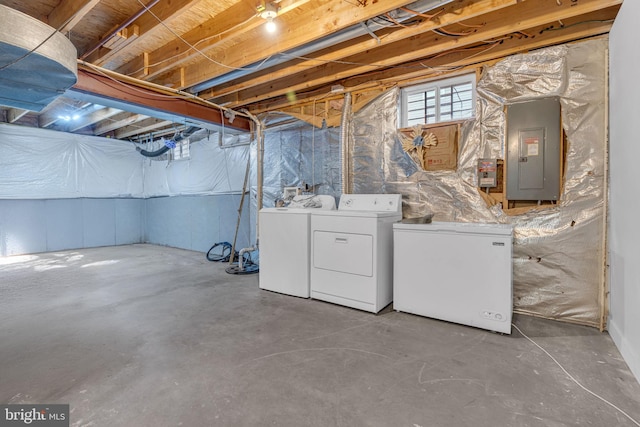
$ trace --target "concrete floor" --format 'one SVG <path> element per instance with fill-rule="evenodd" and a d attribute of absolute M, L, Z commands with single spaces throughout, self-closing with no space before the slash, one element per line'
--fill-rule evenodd
<path fill-rule="evenodd" d="M 206 261 L 204 254 L 151 245 L 136 245 L 0 258 L 0 403 L 70 403 L 72 426 L 406 426 L 411 427 L 458 426 L 634 426 L 626 417 L 576 386 L 546 355 L 516 332 L 508 336 L 387 310 L 375 315 L 314 300 L 304 300 L 258 289 L 258 275 L 236 276 L 225 274 L 223 265 Z M 608 336 L 590 328 L 516 315 L 515 324 L 557 358 L 578 381 L 640 420 L 640 388 Z"/>

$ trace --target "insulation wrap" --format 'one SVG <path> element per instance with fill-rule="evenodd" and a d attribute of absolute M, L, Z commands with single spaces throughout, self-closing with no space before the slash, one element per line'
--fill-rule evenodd
<path fill-rule="evenodd" d="M 353 173 L 348 177 L 354 193 L 403 193 L 403 215 L 408 217 L 434 213 L 433 221 L 508 223 L 514 224 L 514 311 L 594 326 L 600 323 L 604 269 L 603 236 L 606 147 L 606 37 L 573 44 L 551 47 L 509 57 L 485 69 L 478 84 L 475 119 L 461 125 L 457 171 L 424 172 L 403 150 L 397 129 L 399 88 L 389 91 L 355 114 L 350 125 L 353 130 L 350 154 Z M 553 207 L 508 217 L 498 206 L 488 207 L 477 191 L 477 160 L 481 158 L 505 158 L 505 105 L 554 96 L 560 99 L 567 146 L 560 203 Z"/>

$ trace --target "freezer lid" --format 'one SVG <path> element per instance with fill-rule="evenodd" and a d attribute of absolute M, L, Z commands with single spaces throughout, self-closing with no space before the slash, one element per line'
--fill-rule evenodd
<path fill-rule="evenodd" d="M 393 224 L 394 231 L 403 231 L 422 232 L 433 233 L 442 232 L 467 233 L 510 236 L 513 232 L 513 225 L 509 224 L 474 223 L 444 222 L 434 222 L 426 224 L 411 224 L 397 223 Z"/>

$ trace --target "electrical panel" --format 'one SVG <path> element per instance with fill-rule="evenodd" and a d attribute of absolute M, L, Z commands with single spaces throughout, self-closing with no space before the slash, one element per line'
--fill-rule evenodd
<path fill-rule="evenodd" d="M 561 141 L 562 137 L 560 107 L 558 98 L 546 98 L 537 100 L 519 103 L 507 106 L 507 180 L 506 199 L 511 200 L 535 200 L 539 201 L 558 200 L 560 195 L 561 165 Z"/>
<path fill-rule="evenodd" d="M 492 188 L 497 187 L 497 159 L 478 159 L 478 187 L 485 188 Z"/>

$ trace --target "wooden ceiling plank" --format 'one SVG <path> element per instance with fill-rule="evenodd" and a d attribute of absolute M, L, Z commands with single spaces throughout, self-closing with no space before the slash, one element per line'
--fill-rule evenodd
<path fill-rule="evenodd" d="M 48 17 L 48 24 L 63 34 L 67 33 L 73 29 L 94 7 L 100 3 L 100 0 L 66 0 L 60 2 L 59 6 L 51 11 Z"/>
<path fill-rule="evenodd" d="M 451 3 L 444 7 L 437 20 L 426 20 L 418 25 L 399 29 L 381 37 L 377 40 L 367 36 L 363 38 L 356 39 L 352 42 L 342 44 L 315 55 L 307 55 L 315 59 L 301 62 L 291 67 L 284 66 L 280 69 L 272 70 L 266 70 L 257 76 L 253 75 L 239 82 L 221 86 L 199 93 L 200 96 L 206 99 L 222 96 L 232 92 L 246 89 L 278 79 L 283 78 L 316 67 L 320 63 L 339 60 L 364 51 L 388 44 L 406 39 L 420 33 L 450 25 L 466 20 L 516 4 L 518 0 L 465 0 L 465 1 Z"/>
<path fill-rule="evenodd" d="M 487 15 L 483 18 L 487 24 L 485 28 L 467 36 L 455 37 L 447 37 L 426 33 L 415 36 L 409 40 L 386 45 L 368 52 L 350 57 L 348 60 L 358 64 L 377 64 L 371 65 L 325 64 L 307 72 L 300 73 L 296 79 L 283 79 L 246 91 L 241 91 L 232 98 L 223 97 L 216 99 L 217 103 L 232 108 L 278 96 L 291 91 L 301 91 L 334 81 L 377 70 L 383 67 L 392 66 L 441 53 L 451 49 L 460 48 L 488 40 L 499 38 L 512 33 L 590 13 L 608 7 L 618 8 L 622 0 L 582 0 L 575 7 L 569 2 L 564 2 L 559 6 L 555 0 L 538 0 L 522 2 L 508 8 L 511 13 L 508 18 L 501 10 Z M 228 104 L 226 99 L 240 99 L 241 101 L 232 101 Z"/>
<path fill-rule="evenodd" d="M 159 19 L 166 24 L 175 19 L 198 3 L 201 0 L 174 0 L 172 1 L 162 1 L 149 9 L 159 18 L 157 19 L 148 12 L 144 13 L 132 23 L 138 26 L 139 30 L 138 40 L 142 40 L 150 36 L 156 31 L 167 31 L 158 20 Z M 100 65 L 104 63 L 103 56 L 111 51 L 104 49 L 98 50 L 87 57 L 86 60 L 96 65 Z M 125 53 L 126 48 L 109 55 L 109 59 L 113 59 L 119 55 Z M 105 37 L 112 32 L 110 31 Z"/>
<path fill-rule="evenodd" d="M 209 55 L 225 65 L 219 65 L 205 59 L 200 59 L 186 68 L 186 75 L 187 87 L 197 84 L 228 72 L 230 67 L 243 67 L 255 63 L 282 52 L 307 44 L 341 30 L 358 24 L 369 19 L 412 3 L 410 0 L 389 0 L 373 2 L 368 2 L 363 6 L 341 0 L 331 0 L 320 6 L 316 6 L 305 13 L 289 17 L 285 15 L 279 18 L 278 40 L 271 43 L 256 43 L 255 38 L 249 38 L 240 43 L 235 44 L 232 50 L 222 47 L 209 50 Z M 179 82 L 179 74 L 176 69 L 153 81 L 160 84 L 174 84 Z M 260 34 L 255 35 L 261 39 L 266 37 Z"/>
<path fill-rule="evenodd" d="M 213 48 L 223 42 L 246 33 L 264 24 L 264 20 L 256 16 L 256 8 L 248 2 L 240 2 L 182 36 L 190 45 L 195 45 L 198 50 L 203 53 Z M 151 52 L 147 52 L 149 57 L 146 64 L 156 64 L 152 66 L 145 65 L 144 56 L 140 56 L 119 68 L 118 72 L 132 77 L 149 79 L 164 73 L 177 66 L 195 58 L 200 54 L 181 40 L 177 39 Z M 311 1 L 309 0 L 285 0 L 280 3 L 279 15 L 284 14 Z M 251 20 L 252 15 L 256 18 Z"/>

